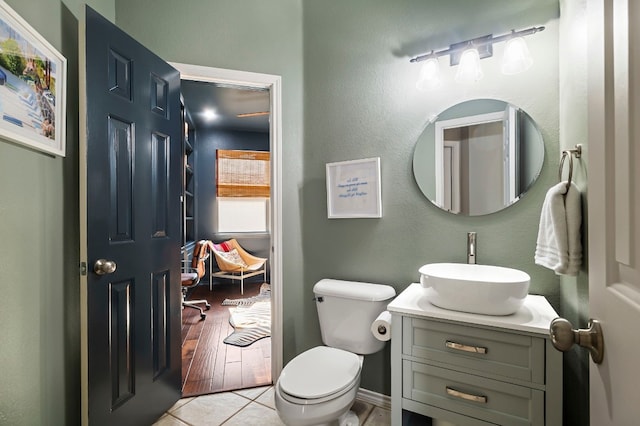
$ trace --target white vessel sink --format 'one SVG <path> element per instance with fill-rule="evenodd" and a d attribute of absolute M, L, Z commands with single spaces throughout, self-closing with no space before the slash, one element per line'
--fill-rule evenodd
<path fill-rule="evenodd" d="M 514 313 L 521 307 L 528 292 L 531 277 L 525 272 L 510 268 L 486 265 L 451 263 L 434 263 L 422 266 L 419 270 L 421 284 L 425 290 L 425 296 L 429 302 L 436 306 L 446 309 L 471 313 L 490 315 L 509 315 Z"/>

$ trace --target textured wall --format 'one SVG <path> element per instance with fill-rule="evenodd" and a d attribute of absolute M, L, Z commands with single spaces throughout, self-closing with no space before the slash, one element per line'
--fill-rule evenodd
<path fill-rule="evenodd" d="M 555 307 L 559 308 L 558 278 L 550 271 L 535 265 L 533 258 L 541 205 L 546 191 L 557 180 L 559 126 L 558 107 L 558 5 L 556 1 L 441 1 L 328 0 L 304 2 L 305 103 L 304 181 L 302 205 L 305 292 L 310 296 L 313 283 L 324 277 L 392 284 L 398 292 L 418 279 L 417 269 L 424 263 L 443 261 L 466 262 L 466 232 L 475 230 L 478 235 L 478 262 L 519 268 L 532 275 L 531 292 L 546 295 Z M 423 197 L 412 176 L 412 159 L 415 142 L 431 116 L 456 103 L 473 98 L 497 98 L 520 106 L 538 123 L 545 141 L 546 153 L 541 178 L 519 203 L 501 212 L 481 217 L 459 217 L 439 210 Z M 439 89 L 429 93 L 415 90 L 420 66 L 408 63 L 411 56 L 490 33 L 498 34 L 535 25 L 545 25 L 547 30 L 526 38 L 535 62 L 528 72 L 514 76 L 504 76 L 498 71 L 504 43 L 494 46 L 494 57 L 482 60 L 485 78 L 476 84 L 458 84 L 453 81 L 454 68 L 448 67 L 445 57 L 440 60 L 445 82 Z M 326 215 L 325 162 L 381 156 L 383 219 L 328 219 Z M 362 382 L 364 388 L 389 394 L 389 355 L 387 350 L 366 358 Z M 299 301 L 305 308 L 301 320 L 310 326 L 317 323 L 311 297 Z M 320 342 L 317 329 L 311 327 L 306 346 Z"/>
<path fill-rule="evenodd" d="M 479 262 L 511 266 L 526 270 L 532 277 L 532 292 L 547 295 L 556 307 L 560 306 L 559 281 L 552 273 L 532 264 L 540 206 L 546 189 L 555 182 L 559 155 L 558 11 L 556 1 L 524 0 L 453 1 L 309 0 L 222 2 L 191 0 L 188 7 L 172 0 L 94 1 L 93 6 L 166 60 L 281 75 L 283 79 L 284 233 L 284 360 L 320 341 L 315 309 L 311 300 L 311 288 L 317 279 L 329 277 L 390 283 L 400 291 L 417 278 L 416 269 L 424 263 L 438 261 L 464 261 L 466 231 L 478 231 Z M 0 346 L 0 424 L 74 424 L 77 420 L 78 370 L 77 311 L 77 159 L 77 18 L 81 13 L 80 1 L 8 1 L 57 48 L 70 58 L 69 159 L 55 159 L 0 141 L 0 284 L 2 288 Z M 413 145 L 430 116 L 462 100 L 491 96 L 522 106 L 541 127 L 547 151 L 541 178 L 521 202 L 497 214 L 472 218 L 456 217 L 436 209 L 422 196 L 413 179 L 411 169 Z M 434 93 L 422 93 L 414 89 L 420 67 L 408 63 L 409 56 L 487 33 L 500 33 L 533 25 L 546 25 L 548 29 L 527 39 L 536 62 L 530 72 L 507 78 L 497 73 L 500 46 L 496 46 L 496 57 L 482 61 L 486 78 L 475 85 L 455 85 L 448 67 L 449 81 Z M 325 162 L 376 156 L 382 158 L 383 218 L 363 220 L 326 220 Z M 389 393 L 388 351 L 366 358 L 362 386 L 378 392 Z M 583 277 L 563 297 L 563 305 L 578 312 L 585 292 L 578 286 L 587 279 Z M 584 131 L 578 117 L 573 118 L 575 133 L 566 134 L 568 146 Z M 565 94 L 570 105 L 575 94 Z"/>
<path fill-rule="evenodd" d="M 79 423 L 80 410 L 78 249 L 79 245 L 78 194 L 78 19 L 83 13 L 83 3 L 76 1 L 35 0 L 31 1 L 6 0 L 12 8 L 68 59 L 67 158 L 56 158 L 0 140 L 0 294 L 0 399 L 0 424 L 15 425 L 61 424 L 72 425 Z M 115 6 L 113 0 L 96 0 L 88 2 L 113 20 L 115 16 Z"/>
<path fill-rule="evenodd" d="M 574 162 L 574 180 L 582 193 L 583 209 L 583 234 L 584 262 L 587 258 L 587 235 L 588 229 L 587 204 L 588 200 L 587 169 L 589 154 L 587 143 L 587 57 L 585 53 L 587 49 L 587 0 L 562 0 L 560 4 L 561 8 L 560 43 L 560 149 L 571 149 L 578 143 L 583 144 L 583 158 Z M 564 424 L 589 424 L 589 358 L 588 351 L 576 346 L 565 354 L 563 375 L 564 381 Z M 588 273 L 584 264 L 578 277 L 560 277 L 560 292 L 561 304 L 559 314 L 571 321 L 574 327 L 586 328 L 589 316 Z"/>
<path fill-rule="evenodd" d="M 391 2 L 370 0 L 302 2 L 302 10 L 294 1 L 287 5 L 257 2 L 250 4 L 195 2 L 188 9 L 169 1 L 118 2 L 116 6 L 117 24 L 167 60 L 283 75 L 285 177 L 284 186 L 285 243 L 284 252 L 284 350 L 285 360 L 320 341 L 315 308 L 311 300 L 313 284 L 320 278 L 331 277 L 393 284 L 399 292 L 417 278 L 416 268 L 425 263 L 436 261 L 464 261 L 466 231 L 478 231 L 479 262 L 522 268 L 532 276 L 532 292 L 547 295 L 553 304 L 559 307 L 558 280 L 553 273 L 532 264 L 541 201 L 547 188 L 555 182 L 558 160 L 558 6 L 556 1 L 451 1 L 411 1 Z M 522 107 L 540 125 L 547 149 L 542 177 L 519 204 L 494 215 L 472 218 L 456 217 L 435 209 L 421 194 L 412 177 L 411 164 L 414 142 L 431 116 L 462 100 L 481 97 L 502 99 Z M 422 93 L 414 89 L 419 67 L 408 62 L 410 56 L 468 38 L 546 24 L 547 30 L 527 39 L 536 62 L 528 73 L 507 78 L 498 73 L 501 45 L 496 46 L 496 58 L 484 60 L 485 80 L 471 86 L 451 83 L 453 69 L 443 67 L 450 80 L 434 93 Z M 368 220 L 327 220 L 324 166 L 326 162 L 381 156 L 384 218 Z M 368 357 L 362 386 L 375 391 L 389 393 L 387 351 Z M 303 14 L 302 25 L 297 21 L 299 12 Z M 460 16 L 474 16 L 472 23 Z M 304 110 L 304 141 L 301 133 Z M 304 33 L 304 47 L 298 44 Z M 304 85 L 301 77 L 304 57 Z"/>

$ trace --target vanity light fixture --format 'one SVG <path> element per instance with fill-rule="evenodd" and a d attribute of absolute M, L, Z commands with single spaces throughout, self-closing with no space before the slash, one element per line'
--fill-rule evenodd
<path fill-rule="evenodd" d="M 479 50 L 472 46 L 462 53 L 456 74 L 455 79 L 457 82 L 470 83 L 478 81 L 484 76 L 480 62 L 480 57 Z"/>
<path fill-rule="evenodd" d="M 437 56 L 433 55 L 426 59 L 423 64 L 420 71 L 420 76 L 416 86 L 420 90 L 427 90 L 434 89 L 442 85 L 442 82 L 440 76 L 440 68 L 439 61 Z"/>
<path fill-rule="evenodd" d="M 501 70 L 504 75 L 513 75 L 527 70 L 533 64 L 533 60 L 531 56 L 525 40 L 521 37 L 516 36 L 508 40 L 505 47 Z"/>
<path fill-rule="evenodd" d="M 501 69 L 504 74 L 510 75 L 525 71 L 532 65 L 533 61 L 523 38 L 524 36 L 531 35 L 544 30 L 545 26 L 539 26 L 517 31 L 513 30 L 509 33 L 497 36 L 488 35 L 453 44 L 447 48 L 420 55 L 409 60 L 413 63 L 425 62 L 420 73 L 420 77 L 416 86 L 422 90 L 434 88 L 440 85 L 439 74 L 439 65 L 438 58 L 449 54 L 450 60 L 450 66 L 458 66 L 455 79 L 461 82 L 472 82 L 480 80 L 483 74 L 480 64 L 480 59 L 493 56 L 493 47 L 495 43 L 506 41 L 505 51 Z"/>

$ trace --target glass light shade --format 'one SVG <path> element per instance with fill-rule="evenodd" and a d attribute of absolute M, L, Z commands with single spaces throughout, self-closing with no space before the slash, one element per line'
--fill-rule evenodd
<path fill-rule="evenodd" d="M 437 87 L 441 86 L 442 82 L 440 78 L 440 71 L 439 62 L 437 57 L 431 57 L 424 62 L 421 68 L 419 78 L 416 87 L 420 90 L 424 91 L 437 88 Z"/>
<path fill-rule="evenodd" d="M 461 56 L 455 78 L 456 81 L 461 82 L 476 82 L 483 78 L 483 72 L 480 63 L 480 59 L 478 50 L 474 48 L 471 48 L 464 51 Z"/>
<path fill-rule="evenodd" d="M 508 40 L 505 47 L 501 70 L 503 74 L 508 75 L 518 74 L 527 70 L 533 63 L 533 61 L 525 41 L 522 37 L 515 37 Z"/>

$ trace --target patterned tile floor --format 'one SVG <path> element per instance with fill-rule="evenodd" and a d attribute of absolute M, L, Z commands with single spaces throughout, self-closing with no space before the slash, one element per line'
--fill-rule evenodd
<path fill-rule="evenodd" d="M 272 386 L 255 388 L 181 399 L 153 425 L 160 426 L 216 426 L 220 425 L 231 426 L 237 425 L 250 426 L 254 425 L 267 426 L 280 426 L 284 425 L 275 411 L 274 396 L 274 390 Z M 362 401 L 357 400 L 352 409 L 359 416 L 361 426 L 390 426 L 390 411 Z"/>

